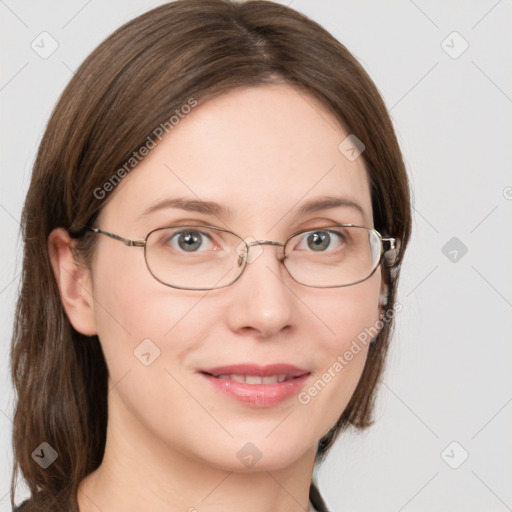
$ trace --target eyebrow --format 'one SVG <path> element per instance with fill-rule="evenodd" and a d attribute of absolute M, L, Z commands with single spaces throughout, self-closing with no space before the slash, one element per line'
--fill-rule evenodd
<path fill-rule="evenodd" d="M 319 211 L 341 207 L 352 208 L 359 212 L 363 218 L 366 218 L 366 214 L 363 208 L 356 202 L 346 198 L 331 196 L 326 196 L 308 201 L 301 206 L 298 211 L 298 215 L 301 216 L 307 214 L 314 213 Z"/>
<path fill-rule="evenodd" d="M 167 198 L 152 205 L 142 212 L 141 217 L 146 216 L 156 211 L 164 209 L 173 208 L 194 212 L 213 215 L 220 217 L 229 218 L 232 214 L 230 209 L 218 203 L 211 201 L 207 201 L 183 197 L 176 198 Z M 357 211 L 366 219 L 366 214 L 362 207 L 355 201 L 345 198 L 333 196 L 325 196 L 310 200 L 301 205 L 297 212 L 298 217 L 324 210 L 342 207 L 353 209 Z"/>
<path fill-rule="evenodd" d="M 213 215 L 217 216 L 230 217 L 231 215 L 229 208 L 223 206 L 216 202 L 199 200 L 183 197 L 177 198 L 168 198 L 158 202 L 150 206 L 141 213 L 140 217 L 146 216 L 158 210 L 173 208 L 194 212 Z"/>

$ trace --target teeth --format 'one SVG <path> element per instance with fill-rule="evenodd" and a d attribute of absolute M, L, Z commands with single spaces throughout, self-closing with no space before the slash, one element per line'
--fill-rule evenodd
<path fill-rule="evenodd" d="M 243 375 L 231 374 L 229 375 L 220 375 L 215 377 L 222 379 L 228 379 L 233 381 L 245 383 L 250 384 L 267 384 L 280 383 L 292 379 L 283 374 L 279 374 L 270 376 L 261 377 L 259 376 Z"/>

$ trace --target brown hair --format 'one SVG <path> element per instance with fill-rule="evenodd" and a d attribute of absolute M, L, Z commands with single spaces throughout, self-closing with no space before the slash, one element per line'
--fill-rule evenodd
<path fill-rule="evenodd" d="M 318 24 L 290 8 L 268 1 L 178 0 L 155 8 L 121 27 L 94 50 L 77 71 L 57 103 L 39 147 L 22 216 L 24 251 L 21 291 L 17 303 L 11 352 L 11 371 L 17 398 L 13 428 L 14 464 L 11 486 L 11 500 L 14 505 L 17 474 L 21 471 L 33 497 L 25 510 L 79 510 L 76 498 L 79 482 L 100 465 L 105 448 L 107 417 L 107 368 L 97 336 L 85 336 L 74 329 L 65 314 L 47 251 L 47 239 L 53 228 L 64 227 L 78 240 L 77 253 L 89 264 L 96 238 L 82 228 L 92 223 L 110 196 L 98 198 L 96 193 L 147 141 L 157 127 L 167 122 L 172 114 L 192 98 L 200 102 L 236 88 L 271 83 L 287 83 L 318 99 L 349 132 L 365 143 L 364 159 L 370 183 L 375 229 L 400 240 L 401 245 L 394 265 L 383 265 L 384 278 L 390 284 L 385 314 L 393 308 L 401 261 L 410 236 L 411 222 L 409 187 L 405 167 L 390 118 L 377 89 L 360 64 L 343 45 Z M 382 371 L 393 324 L 392 314 L 370 348 L 367 362 L 353 397 L 334 427 L 320 440 L 317 459 L 322 460 L 340 432 L 349 425 L 361 428 L 369 426 L 377 381 Z M 58 459 L 45 470 L 33 461 L 31 454 L 44 441 L 58 452 Z"/>

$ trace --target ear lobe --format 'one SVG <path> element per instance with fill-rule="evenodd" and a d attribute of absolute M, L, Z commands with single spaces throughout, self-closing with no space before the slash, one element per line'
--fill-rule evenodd
<path fill-rule="evenodd" d="M 97 334 L 96 324 L 94 312 L 94 301 L 89 270 L 76 261 L 73 252 L 76 241 L 71 238 L 66 230 L 62 228 L 57 228 L 51 232 L 48 238 L 48 250 L 54 274 L 59 290 L 64 309 L 73 327 L 82 334 L 90 336 Z"/>
<path fill-rule="evenodd" d="M 381 285 L 380 291 L 379 294 L 379 310 L 384 311 L 386 304 L 387 306 L 388 298 L 388 288 L 387 284 L 383 281 Z"/>
<path fill-rule="evenodd" d="M 382 278 L 379 292 L 378 305 L 378 312 L 379 320 L 382 321 L 385 315 L 387 306 L 389 301 L 389 285 L 385 276 L 386 275 L 382 275 Z"/>

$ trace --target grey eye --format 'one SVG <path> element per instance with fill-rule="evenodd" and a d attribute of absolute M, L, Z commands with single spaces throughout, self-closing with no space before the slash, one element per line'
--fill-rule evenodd
<path fill-rule="evenodd" d="M 307 241 L 308 247 L 314 250 L 319 249 L 324 249 L 328 247 L 330 243 L 331 238 L 329 233 L 325 232 L 316 232 L 307 236 Z"/>
<path fill-rule="evenodd" d="M 186 232 L 182 232 L 177 235 L 178 244 L 180 248 L 187 252 L 194 251 L 198 249 L 201 245 L 202 241 L 202 236 L 199 232 L 195 231 L 188 231 Z"/>
<path fill-rule="evenodd" d="M 165 240 L 165 245 L 169 245 L 173 249 L 177 251 L 190 253 L 201 252 L 212 248 L 212 242 L 211 238 L 208 234 L 198 230 L 183 230 L 181 231 L 174 232 L 167 236 Z"/>
<path fill-rule="evenodd" d="M 337 248 L 342 243 L 344 238 L 342 234 L 334 231 L 320 230 L 316 231 L 312 231 L 304 234 L 302 239 L 295 249 L 308 249 L 314 252 L 325 252 Z M 306 247 L 304 244 L 305 241 Z"/>

